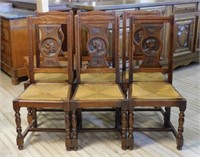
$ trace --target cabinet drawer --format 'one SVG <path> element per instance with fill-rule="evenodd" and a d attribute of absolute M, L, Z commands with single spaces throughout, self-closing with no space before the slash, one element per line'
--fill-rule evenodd
<path fill-rule="evenodd" d="M 161 15 L 165 15 L 166 13 L 166 8 L 167 10 L 166 6 L 160 6 L 158 7 L 141 7 L 140 10 L 153 11 L 159 11 Z"/>
<path fill-rule="evenodd" d="M 197 9 L 196 4 L 186 4 L 182 5 L 174 5 L 173 12 L 173 13 L 177 14 L 182 13 L 186 13 L 195 12 Z"/>
<path fill-rule="evenodd" d="M 5 53 L 6 55 L 11 56 L 11 52 L 10 45 L 9 43 L 3 40 L 1 42 L 1 53 Z"/>
<path fill-rule="evenodd" d="M 2 28 L 1 31 L 1 39 L 4 40 L 8 41 L 9 43 L 10 39 L 9 34 L 9 30 L 4 28 Z"/>
<path fill-rule="evenodd" d="M 12 61 L 11 56 L 7 55 L 7 54 L 2 52 L 1 55 L 1 61 L 10 66 L 12 65 Z"/>

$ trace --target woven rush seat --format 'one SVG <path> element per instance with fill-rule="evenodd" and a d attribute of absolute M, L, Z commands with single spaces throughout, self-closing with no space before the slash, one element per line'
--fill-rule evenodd
<path fill-rule="evenodd" d="M 67 82 L 68 80 L 68 75 L 63 73 L 37 73 L 33 76 L 35 77 L 35 81 L 38 82 L 42 83 L 43 82 L 49 82 L 53 83 L 56 82 L 61 82 L 61 83 L 63 82 Z"/>
<path fill-rule="evenodd" d="M 98 82 L 96 83 L 101 82 L 106 82 L 104 81 L 108 82 L 112 82 L 115 81 L 115 74 L 113 73 L 83 73 L 82 75 L 81 73 L 81 78 L 82 82 L 91 82 L 89 83 L 95 82 L 93 83 Z"/>
<path fill-rule="evenodd" d="M 31 100 L 46 101 L 44 100 L 53 101 L 63 101 L 67 100 L 69 89 L 70 85 L 65 83 L 39 83 L 35 84 L 31 84 L 18 98 L 18 99 L 23 100 Z"/>
<path fill-rule="evenodd" d="M 111 84 L 105 83 L 107 84 L 81 84 L 79 85 L 75 95 L 73 99 L 76 100 L 105 100 L 105 99 L 109 100 L 124 99 L 124 95 L 123 97 L 120 87 L 116 84 Z"/>
<path fill-rule="evenodd" d="M 181 98 L 180 94 L 172 87 L 172 85 L 166 82 L 134 82 L 132 85 L 132 98 L 138 99 L 136 98 L 145 99 L 177 99 Z"/>
<path fill-rule="evenodd" d="M 133 81 L 142 81 L 140 82 L 147 81 L 165 81 L 165 77 L 162 73 L 158 72 L 149 73 L 147 72 L 135 72 L 133 75 Z M 125 74 L 125 79 L 128 80 L 129 76 L 129 74 L 127 70 Z"/>
<path fill-rule="evenodd" d="M 35 73 L 34 75 L 36 83 L 37 82 L 43 83 L 44 82 L 48 83 L 49 82 L 53 82 L 51 83 L 58 82 L 56 83 L 60 82 L 58 83 L 62 82 L 60 83 L 67 82 L 68 80 L 68 75 L 63 73 L 44 73 L 40 72 L 42 73 Z M 25 64 L 28 70 L 29 66 L 29 61 L 28 56 L 25 56 L 24 58 Z M 60 66 L 65 67 L 68 65 L 67 61 L 60 61 Z M 36 64 L 36 59 L 34 54 L 34 67 Z M 27 74 L 29 74 L 28 71 Z"/>

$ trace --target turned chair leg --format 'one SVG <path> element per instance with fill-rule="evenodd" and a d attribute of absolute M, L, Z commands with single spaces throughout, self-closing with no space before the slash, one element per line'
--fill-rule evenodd
<path fill-rule="evenodd" d="M 71 132 L 70 128 L 71 124 L 70 121 L 71 123 L 70 117 L 70 113 L 69 112 L 65 112 L 65 119 L 66 133 L 66 149 L 69 150 L 71 149 Z"/>
<path fill-rule="evenodd" d="M 177 141 L 177 149 L 180 150 L 182 149 L 183 143 L 184 139 L 183 141 L 183 131 L 184 131 L 183 127 L 184 121 L 184 116 L 185 116 L 184 112 L 186 108 L 187 107 L 180 107 L 179 110 L 180 110 L 179 117 L 179 121 L 178 119 L 179 124 L 178 128 Z"/>
<path fill-rule="evenodd" d="M 78 140 L 77 125 L 77 118 L 76 111 L 72 111 L 72 122 L 71 120 L 72 124 L 72 148 L 75 150 L 79 149 L 78 148 Z"/>
<path fill-rule="evenodd" d="M 122 149 L 125 150 L 127 149 L 127 133 L 126 135 L 127 129 L 127 115 L 125 110 L 120 111 L 122 112 L 121 115 L 121 122 L 122 120 L 121 124 L 122 122 L 121 133 L 121 141 Z"/>
<path fill-rule="evenodd" d="M 16 139 L 17 141 L 18 149 L 21 150 L 23 149 L 24 139 L 23 135 L 22 134 L 21 120 L 20 109 L 19 105 L 17 101 L 14 101 L 13 104 L 13 108 L 15 112 L 15 119 L 16 125 L 17 139 Z"/>
<path fill-rule="evenodd" d="M 133 148 L 134 142 L 133 129 L 134 119 L 134 115 L 132 110 L 130 110 L 128 114 L 128 119 L 129 117 L 128 122 L 128 146 L 131 151 Z"/>

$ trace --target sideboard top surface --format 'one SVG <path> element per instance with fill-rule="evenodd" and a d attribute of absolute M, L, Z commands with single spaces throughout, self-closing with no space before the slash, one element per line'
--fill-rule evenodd
<path fill-rule="evenodd" d="M 148 7 L 159 6 L 168 5 L 185 4 L 196 3 L 200 3 L 200 0 L 107 0 L 103 1 L 97 1 L 79 2 L 66 2 L 66 6 L 75 9 L 93 10 L 111 10 L 122 9 L 126 9 L 140 7 Z"/>

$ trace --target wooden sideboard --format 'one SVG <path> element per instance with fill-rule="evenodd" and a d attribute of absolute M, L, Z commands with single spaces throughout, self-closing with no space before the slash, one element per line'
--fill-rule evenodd
<path fill-rule="evenodd" d="M 24 63 L 24 56 L 27 56 L 29 47 L 28 39 L 27 22 L 26 17 L 29 15 L 33 15 L 34 13 L 29 11 L 17 9 L 11 9 L 4 12 L 0 12 L 0 16 L 1 16 L 0 20 L 1 24 L 1 70 L 5 72 L 9 75 L 11 76 L 12 84 L 16 85 L 17 84 L 19 83 L 19 78 L 26 76 L 27 76 L 27 74 Z"/>
<path fill-rule="evenodd" d="M 22 77 L 27 75 L 26 71 L 24 67 L 24 62 L 23 57 L 28 54 L 28 42 L 27 23 L 26 18 L 9 20 L 10 19 L 1 18 L 1 65 L 1 69 L 11 76 L 13 85 L 14 84 L 18 84 L 18 78 Z"/>
<path fill-rule="evenodd" d="M 195 62 L 199 63 L 200 46 L 199 42 L 200 18 L 199 20 L 200 4 L 200 0 L 151 0 L 147 1 L 129 0 L 104 1 L 97 1 L 93 3 L 91 2 L 68 2 L 66 7 L 71 7 L 74 11 L 81 10 L 88 11 L 95 10 L 99 10 L 110 11 L 114 10 L 120 15 L 125 10 L 156 10 L 160 11 L 161 15 L 175 15 L 175 22 L 176 32 L 175 34 L 176 40 L 174 56 L 174 63 L 173 67 L 175 68 L 179 66 L 184 66 L 190 64 L 191 62 Z M 165 28 L 164 32 L 168 30 Z M 163 58 L 165 55 L 163 51 Z M 162 64 L 166 64 L 165 62 Z"/>
<path fill-rule="evenodd" d="M 17 85 L 19 83 L 19 79 L 27 76 L 27 74 L 24 61 L 24 56 L 28 56 L 29 46 L 28 39 L 27 22 L 26 17 L 30 15 L 34 15 L 34 11 L 36 10 L 36 1 L 34 0 L 3 0 L 1 1 L 6 3 L 4 4 L 12 3 L 12 8 L 10 8 L 5 10 L 4 6 L 4 10 L 0 10 L 1 36 L 1 51 L 1 55 L 0 60 L 1 58 L 1 64 L 0 66 L 1 70 L 8 74 L 11 78 L 12 82 L 13 85 Z M 70 9 L 66 7 L 64 1 L 58 3 L 55 1 L 51 0 L 49 8 L 51 10 L 60 10 L 65 11 Z"/>

